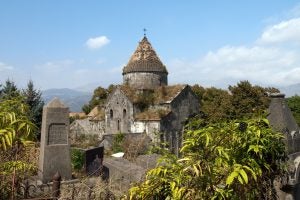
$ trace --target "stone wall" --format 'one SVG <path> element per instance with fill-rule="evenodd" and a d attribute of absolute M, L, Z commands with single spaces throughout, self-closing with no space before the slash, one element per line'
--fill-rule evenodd
<path fill-rule="evenodd" d="M 194 114 L 199 112 L 199 102 L 197 98 L 194 94 L 189 86 L 186 86 L 182 91 L 171 103 L 171 108 L 172 112 L 167 117 L 163 118 L 161 125 L 161 130 L 165 133 L 163 138 L 160 138 L 164 141 L 169 143 L 169 146 L 174 153 L 178 154 L 178 150 L 181 146 L 182 138 L 182 132 L 184 124 L 188 117 Z"/>
<path fill-rule="evenodd" d="M 100 138 L 105 132 L 105 122 L 103 121 L 92 121 L 86 118 L 87 119 L 79 119 L 74 121 L 70 126 L 70 137 L 77 137 L 83 134 L 86 135 L 98 135 Z"/>
<path fill-rule="evenodd" d="M 130 73 L 124 74 L 123 79 L 124 84 L 127 84 L 132 87 L 138 89 L 154 89 L 160 86 L 164 85 L 168 85 L 167 75 L 166 73 L 158 72 L 136 72 L 134 73 Z"/>
<path fill-rule="evenodd" d="M 127 97 L 123 94 L 119 88 L 118 88 L 111 94 L 105 109 L 105 118 L 106 134 L 115 134 L 119 132 L 125 133 L 129 133 L 130 132 L 131 124 L 132 120 L 133 122 L 133 106 L 132 104 Z"/>
<path fill-rule="evenodd" d="M 150 137 L 153 142 L 158 142 L 156 133 L 160 132 L 160 121 L 135 121 L 131 126 L 131 132 L 134 133 L 144 133 L 144 132 Z"/>

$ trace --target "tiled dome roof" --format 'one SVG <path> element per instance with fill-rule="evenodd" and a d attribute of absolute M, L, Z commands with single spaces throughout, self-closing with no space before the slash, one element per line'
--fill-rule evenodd
<path fill-rule="evenodd" d="M 138 47 L 137 48 L 131 57 L 128 63 L 123 69 L 123 74 L 134 72 L 161 72 L 168 73 L 166 68 L 161 61 L 152 47 L 148 40 L 146 36 L 139 43 Z"/>

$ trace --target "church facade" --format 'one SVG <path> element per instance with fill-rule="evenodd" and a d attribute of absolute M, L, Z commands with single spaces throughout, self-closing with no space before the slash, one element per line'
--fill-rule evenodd
<path fill-rule="evenodd" d="M 105 134 L 115 134 L 120 132 L 128 134 L 133 133 L 145 133 L 154 141 L 163 141 L 168 143 L 170 148 L 175 151 L 179 148 L 181 141 L 183 126 L 188 117 L 199 112 L 199 104 L 198 100 L 191 89 L 189 85 L 168 85 L 168 72 L 166 67 L 161 61 L 152 47 L 146 36 L 139 42 L 135 51 L 131 57 L 128 63 L 123 69 L 123 84 L 117 86 L 109 96 L 104 108 L 105 116 Z"/>

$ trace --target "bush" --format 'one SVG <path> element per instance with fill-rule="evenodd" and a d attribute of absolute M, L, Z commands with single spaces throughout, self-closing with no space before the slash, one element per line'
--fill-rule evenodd
<path fill-rule="evenodd" d="M 283 164 L 286 160 L 285 148 L 282 134 L 273 131 L 269 125 L 267 119 L 261 117 L 242 121 L 235 121 L 212 124 L 209 124 L 203 128 L 199 129 L 190 129 L 186 131 L 182 149 L 181 150 L 182 157 L 180 159 L 172 154 L 167 154 L 162 158 L 157 168 L 148 171 L 145 182 L 130 189 L 130 199 L 274 199 L 276 194 L 273 190 L 273 179 L 278 175 L 283 175 L 285 172 Z"/>
<path fill-rule="evenodd" d="M 82 150 L 78 149 L 76 149 L 72 148 L 71 151 L 71 161 L 72 167 L 75 171 L 79 171 L 83 168 L 84 164 L 84 152 Z"/>

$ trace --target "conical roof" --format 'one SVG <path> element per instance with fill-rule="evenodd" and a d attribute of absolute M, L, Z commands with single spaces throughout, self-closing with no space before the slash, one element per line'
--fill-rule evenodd
<path fill-rule="evenodd" d="M 123 74 L 134 72 L 161 72 L 168 73 L 166 68 L 161 61 L 152 47 L 146 36 L 144 36 L 144 38 L 140 41 L 138 46 L 137 47 L 137 48 L 131 57 L 128 63 L 123 69 Z"/>

